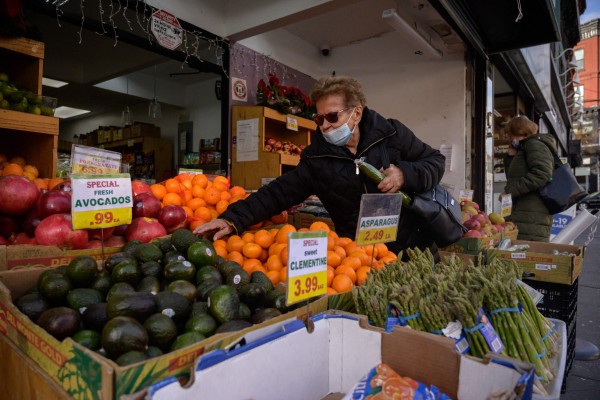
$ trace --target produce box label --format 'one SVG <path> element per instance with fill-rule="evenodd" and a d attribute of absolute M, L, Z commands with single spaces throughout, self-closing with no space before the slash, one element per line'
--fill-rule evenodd
<path fill-rule="evenodd" d="M 491 351 L 495 353 L 500 353 L 504 348 L 504 346 L 501 339 L 495 330 L 484 311 L 480 307 L 478 314 L 477 321 L 478 323 L 477 328 L 481 330 L 482 335 L 488 344 Z"/>
<path fill-rule="evenodd" d="M 470 349 L 470 347 L 461 323 L 457 320 L 450 323 L 440 332 L 445 336 L 454 340 L 456 350 L 461 354 L 466 354 Z M 434 333 L 439 333 L 437 332 L 431 332 Z"/>
<path fill-rule="evenodd" d="M 66 340 L 60 343 L 39 327 L 17 315 L 13 312 L 12 307 L 0 301 L 0 309 L 2 332 L 15 343 L 50 376 L 74 399 L 101 399 L 103 369 L 102 365 L 94 360 L 83 348 L 76 345 L 74 341 Z"/>
<path fill-rule="evenodd" d="M 121 163 L 122 157 L 121 153 L 101 149 L 97 148 L 79 145 L 72 145 L 71 166 L 71 174 L 116 174 L 120 173 Z"/>
<path fill-rule="evenodd" d="M 368 245 L 373 245 L 377 243 L 383 243 L 395 241 L 397 236 L 397 232 L 401 209 L 402 197 L 400 194 L 364 194 L 361 200 L 356 237 L 355 239 L 358 246 Z"/>
<path fill-rule="evenodd" d="M 310 231 L 308 232 L 293 232 L 288 235 L 288 247 L 289 251 L 288 262 L 287 299 L 287 305 L 291 304 L 317 296 L 326 294 L 327 289 L 327 244 L 328 236 L 326 231 Z"/>
<path fill-rule="evenodd" d="M 130 174 L 115 174 L 113 175 L 72 175 L 72 219 L 74 229 L 106 228 L 130 223 L 132 218 L 132 192 Z"/>

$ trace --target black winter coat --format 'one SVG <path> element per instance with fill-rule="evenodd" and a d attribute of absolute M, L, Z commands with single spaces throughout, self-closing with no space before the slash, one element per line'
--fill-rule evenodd
<path fill-rule="evenodd" d="M 422 142 L 405 126 L 397 120 L 386 119 L 377 113 L 365 107 L 359 125 L 361 134 L 356 156 L 346 148 L 329 144 L 324 139 L 319 128 L 311 138 L 311 144 L 304 149 L 297 167 L 281 176 L 251 195 L 246 200 L 233 203 L 220 217 L 233 223 L 239 233 L 247 227 L 302 202 L 311 195 L 316 194 L 328 212 L 335 226 L 336 233 L 341 237 L 355 238 L 361 197 L 363 193 L 379 193 L 377 185 L 359 173 L 354 160 L 365 156 L 365 161 L 378 168 L 382 167 L 381 152 L 383 145 L 387 150 L 390 162 L 401 168 L 404 173 L 405 183 L 403 189 L 407 194 L 429 190 L 439 183 L 444 173 L 445 157 L 437 150 Z M 429 247 L 436 256 L 437 248 L 423 229 L 423 223 L 418 216 L 403 208 L 401 214 L 396 242 L 387 244 L 388 248 L 396 253 L 403 249 L 418 247 L 422 249 Z"/>

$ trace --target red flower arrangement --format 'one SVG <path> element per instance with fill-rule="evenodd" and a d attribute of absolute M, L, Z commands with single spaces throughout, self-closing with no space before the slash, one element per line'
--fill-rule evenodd
<path fill-rule="evenodd" d="M 262 79 L 259 81 L 257 91 L 257 103 L 264 106 L 275 109 L 282 113 L 293 114 L 310 119 L 312 119 L 317 112 L 309 97 L 302 92 L 299 88 L 282 86 L 278 77 L 274 74 L 269 74 L 268 84 Z"/>

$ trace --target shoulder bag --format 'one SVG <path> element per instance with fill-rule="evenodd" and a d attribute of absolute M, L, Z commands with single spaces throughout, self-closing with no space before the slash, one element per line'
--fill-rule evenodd
<path fill-rule="evenodd" d="M 458 241 L 467 230 L 462 223 L 462 218 L 460 205 L 458 201 L 452 197 L 444 186 L 437 184 L 434 188 L 422 193 L 416 193 L 410 194 L 410 202 L 404 207 L 422 218 L 425 230 L 426 230 L 438 247 L 445 247 Z M 390 167 L 389 156 L 384 146 L 381 146 L 382 150 L 382 164 L 384 169 Z"/>
<path fill-rule="evenodd" d="M 556 214 L 566 210 L 584 198 L 588 194 L 585 190 L 577 181 L 568 163 L 562 163 L 556 152 L 549 146 L 543 142 L 550 150 L 553 156 L 554 162 L 554 166 L 553 175 L 546 185 L 539 190 L 539 194 L 550 214 Z"/>

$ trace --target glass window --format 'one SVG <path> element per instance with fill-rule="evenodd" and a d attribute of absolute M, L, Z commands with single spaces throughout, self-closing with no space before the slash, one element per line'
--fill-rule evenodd
<path fill-rule="evenodd" d="M 574 61 L 577 66 L 577 70 L 584 69 L 584 49 L 578 49 L 574 51 Z"/>

